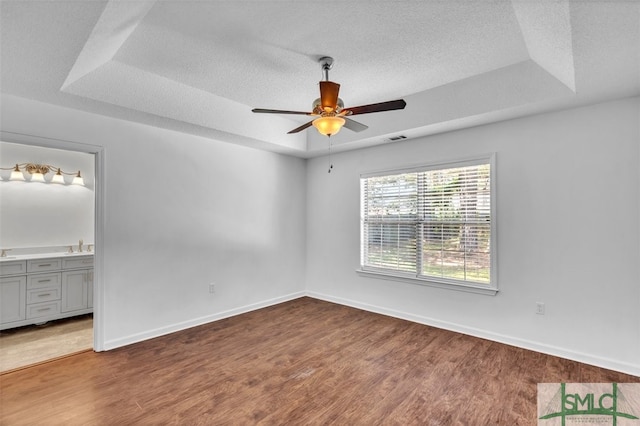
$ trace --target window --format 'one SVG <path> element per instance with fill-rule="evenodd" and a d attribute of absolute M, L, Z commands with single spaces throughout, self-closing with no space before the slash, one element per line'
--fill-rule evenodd
<path fill-rule="evenodd" d="M 361 176 L 361 272 L 412 280 L 442 286 L 456 286 L 492 294 L 497 291 L 495 252 L 495 232 L 492 167 L 494 156 L 471 160 Z"/>

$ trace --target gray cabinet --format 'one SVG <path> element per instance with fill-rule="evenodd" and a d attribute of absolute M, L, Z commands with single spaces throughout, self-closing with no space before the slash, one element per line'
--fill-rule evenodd
<path fill-rule="evenodd" d="M 27 275 L 27 295 L 26 299 L 27 309 L 27 320 L 38 320 L 38 322 L 44 322 L 60 314 L 61 284 L 60 285 L 61 273 L 59 272 L 31 274 Z"/>
<path fill-rule="evenodd" d="M 18 322 L 26 319 L 26 276 L 17 276 L 15 277 L 8 277 L 0 278 L 0 323 L 3 325 Z"/>
<path fill-rule="evenodd" d="M 47 321 L 93 312 L 93 255 L 86 256 L 65 256 L 0 262 L 0 330 L 32 324 L 42 323 Z"/>
<path fill-rule="evenodd" d="M 89 306 L 89 275 L 92 270 L 75 270 L 62 272 L 62 301 L 61 312 L 68 312 L 87 309 Z"/>

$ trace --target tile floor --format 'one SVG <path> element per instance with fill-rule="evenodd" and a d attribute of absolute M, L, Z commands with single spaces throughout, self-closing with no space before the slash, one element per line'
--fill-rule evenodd
<path fill-rule="evenodd" d="M 35 325 L 0 331 L 0 373 L 4 373 L 12 370 L 66 356 L 70 354 L 92 349 L 93 345 L 93 318 L 91 314 L 49 322 L 41 325 Z"/>

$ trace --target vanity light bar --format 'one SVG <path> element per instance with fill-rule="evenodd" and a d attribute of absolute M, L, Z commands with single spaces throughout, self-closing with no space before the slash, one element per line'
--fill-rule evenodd
<path fill-rule="evenodd" d="M 14 167 L 6 168 L 0 168 L 0 170 L 11 170 L 10 181 L 25 181 L 24 172 L 27 172 L 30 176 L 29 182 L 54 183 L 65 184 L 64 175 L 74 176 L 74 177 L 71 183 L 84 186 L 84 182 L 80 171 L 71 173 L 62 171 L 61 168 L 46 164 L 26 163 L 18 163 Z M 51 179 L 47 181 L 44 176 L 50 173 L 54 173 Z"/>

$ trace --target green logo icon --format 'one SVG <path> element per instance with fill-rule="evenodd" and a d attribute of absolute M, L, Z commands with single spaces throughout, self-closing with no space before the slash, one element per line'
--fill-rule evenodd
<path fill-rule="evenodd" d="M 540 420 L 545 420 L 559 418 L 562 426 L 565 426 L 567 419 L 580 423 L 606 423 L 617 425 L 619 419 L 640 420 L 638 416 L 637 397 L 640 392 L 640 384 L 624 384 L 633 394 L 629 400 L 617 383 L 605 384 L 570 384 L 569 390 L 566 383 L 555 384 L 538 384 L 538 416 L 540 425 L 545 425 Z M 603 421 L 595 421 L 598 417 Z"/>

